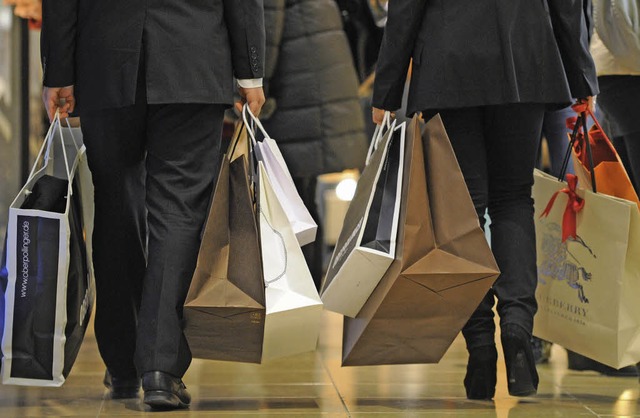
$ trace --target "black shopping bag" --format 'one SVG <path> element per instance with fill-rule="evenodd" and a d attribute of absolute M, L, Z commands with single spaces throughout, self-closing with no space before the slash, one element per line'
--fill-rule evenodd
<path fill-rule="evenodd" d="M 68 375 L 77 355 L 87 327 L 93 305 L 94 287 L 91 262 L 90 239 L 92 232 L 93 190 L 79 129 L 63 128 L 56 118 L 39 154 L 44 156 L 44 163 L 38 171 L 40 156 L 27 182 L 10 207 L 6 252 L 6 281 L 3 342 L 3 383 L 38 386 L 60 386 Z"/>

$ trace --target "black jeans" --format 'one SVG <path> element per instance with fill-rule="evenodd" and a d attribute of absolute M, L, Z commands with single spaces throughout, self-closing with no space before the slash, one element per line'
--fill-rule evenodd
<path fill-rule="evenodd" d="M 142 79 L 135 105 L 82 114 L 82 125 L 89 163 L 95 186 L 95 228 L 93 238 L 97 293 L 95 331 L 100 353 L 111 375 L 126 378 L 149 371 L 160 370 L 181 378 L 191 361 L 191 354 L 182 331 L 182 309 L 196 263 L 202 227 L 206 217 L 214 179 L 219 169 L 219 149 L 224 107 L 220 105 L 186 104 L 147 105 Z"/>
<path fill-rule="evenodd" d="M 477 212 L 481 225 L 484 229 L 484 216 L 487 209 L 491 220 L 491 247 L 501 272 L 500 276 L 463 329 L 463 333 L 469 349 L 494 343 L 495 328 L 492 309 L 497 296 L 498 302 L 497 308 L 501 326 L 508 324 L 517 324 L 530 334 L 533 328 L 533 318 L 537 309 L 535 294 L 537 279 L 535 231 L 533 217 L 534 210 L 532 197 L 533 173 L 545 109 L 543 104 L 512 104 L 506 105 L 441 110 L 440 114 L 455 152 Z"/>

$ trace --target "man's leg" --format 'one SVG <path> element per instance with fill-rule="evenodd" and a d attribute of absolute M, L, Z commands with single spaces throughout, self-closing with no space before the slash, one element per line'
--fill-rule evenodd
<path fill-rule="evenodd" d="M 175 104 L 171 105 L 148 105 L 147 134 L 147 160 L 146 198 L 148 213 L 149 239 L 149 254 L 138 326 L 136 356 L 136 364 L 140 373 L 155 371 L 164 372 L 179 378 L 183 376 L 191 362 L 191 355 L 183 331 L 183 306 L 196 264 L 202 229 L 206 217 L 214 180 L 220 165 L 219 150 L 224 107 L 220 105 Z"/>
<path fill-rule="evenodd" d="M 95 333 L 101 355 L 111 375 L 119 379 L 135 379 L 137 374 L 134 362 L 137 317 L 146 262 L 146 218 L 144 196 L 144 154 L 146 107 L 143 103 L 134 106 L 82 114 L 82 128 L 95 189 L 95 222 L 93 239 L 94 249 L 93 255 L 96 278 L 96 306 Z"/>

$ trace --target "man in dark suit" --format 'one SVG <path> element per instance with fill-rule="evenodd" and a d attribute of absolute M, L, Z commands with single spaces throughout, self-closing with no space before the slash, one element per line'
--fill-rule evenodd
<path fill-rule="evenodd" d="M 62 117 L 75 110 L 80 115 L 89 164 L 93 174 L 96 207 L 94 239 L 94 257 L 97 291 L 95 330 L 100 352 L 107 367 L 105 382 L 114 397 L 137 397 L 141 375 L 145 402 L 153 408 L 175 408 L 189 406 L 190 398 L 181 379 L 190 364 L 191 354 L 182 331 L 182 308 L 195 265 L 213 182 L 219 167 L 220 138 L 224 108 L 233 103 L 233 77 L 237 78 L 239 94 L 256 114 L 264 103 L 262 84 L 265 42 L 262 0 L 149 0 L 144 2 L 127 0 L 44 0 L 41 48 L 45 85 L 43 99 L 51 119 L 58 108 Z"/>

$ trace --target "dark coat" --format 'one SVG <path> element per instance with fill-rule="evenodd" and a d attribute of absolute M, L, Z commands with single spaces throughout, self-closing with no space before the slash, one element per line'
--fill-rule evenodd
<path fill-rule="evenodd" d="M 581 98 L 598 93 L 594 64 L 588 51 L 587 34 L 582 0 L 394 0 L 389 2 L 389 14 L 378 63 L 373 102 L 375 107 L 391 110 L 399 109 L 409 63 L 413 57 L 413 70 L 407 110 L 409 114 L 417 111 L 514 103 L 534 103 L 569 104 L 572 98 Z"/>
<path fill-rule="evenodd" d="M 144 62 L 146 74 L 148 104 L 173 103 L 210 103 L 231 104 L 233 100 L 233 77 L 247 79 L 263 77 L 264 52 L 263 0 L 192 0 L 188 1 L 166 0 L 43 0 L 43 20 L 41 47 L 45 86 L 56 87 L 74 85 L 79 109 L 95 109 L 126 106 L 134 103 L 139 63 Z"/>
<path fill-rule="evenodd" d="M 340 16 L 337 6 L 333 0 L 265 0 L 265 16 L 267 32 L 266 84 L 267 98 L 275 107 L 275 111 L 264 122 L 265 128 L 278 143 L 292 175 L 296 177 L 308 177 L 349 168 L 363 168 L 368 144 L 364 132 L 364 122 L 357 94 L 358 81 Z"/>

